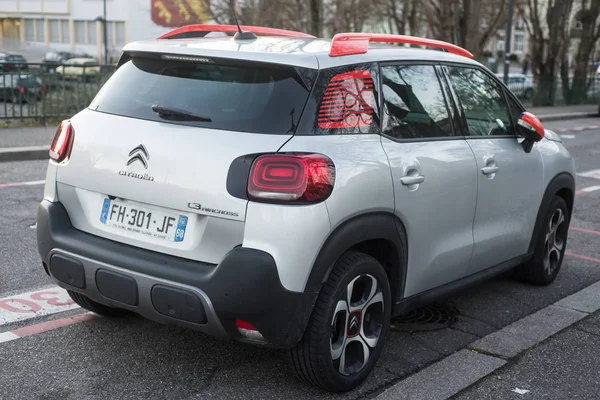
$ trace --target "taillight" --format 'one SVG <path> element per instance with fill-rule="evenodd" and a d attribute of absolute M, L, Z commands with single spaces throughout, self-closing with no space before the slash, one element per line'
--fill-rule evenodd
<path fill-rule="evenodd" d="M 25 94 L 25 88 L 20 86 L 16 86 L 15 89 L 17 89 L 21 94 Z"/>
<path fill-rule="evenodd" d="M 68 121 L 63 121 L 59 126 L 54 138 L 52 144 L 50 148 L 49 155 L 52 160 L 59 163 L 65 160 L 70 154 L 74 137 L 74 130 L 72 124 Z"/>
<path fill-rule="evenodd" d="M 322 201 L 329 197 L 333 189 L 335 178 L 335 167 L 329 158 L 319 154 L 269 154 L 256 157 L 251 169 L 247 189 L 249 200 L 276 203 L 314 203 Z"/>

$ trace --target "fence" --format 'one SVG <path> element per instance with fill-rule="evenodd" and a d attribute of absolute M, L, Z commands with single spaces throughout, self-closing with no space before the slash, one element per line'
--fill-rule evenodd
<path fill-rule="evenodd" d="M 591 104 L 600 104 L 600 76 L 580 79 L 575 79 L 571 77 L 567 80 L 568 86 L 564 87 L 562 78 L 539 79 L 535 80 L 531 77 L 519 76 L 509 76 L 508 87 L 521 101 L 526 106 L 553 106 L 568 105 Z"/>
<path fill-rule="evenodd" d="M 18 65 L 3 66 L 4 70 L 0 72 L 0 120 L 15 119 L 36 119 L 40 120 L 66 118 L 71 116 L 88 106 L 102 86 L 117 68 L 113 65 L 97 65 L 89 64 L 75 65 L 71 64 L 51 65 L 26 63 Z"/>
<path fill-rule="evenodd" d="M 19 119 L 36 119 L 40 120 L 68 118 L 88 106 L 102 86 L 117 68 L 113 65 L 80 65 L 66 64 L 49 66 L 37 62 L 17 65 L 0 64 L 0 120 Z M 562 79 L 558 78 L 536 82 L 531 78 L 518 75 L 509 77 L 508 88 L 520 98 L 524 105 L 548 106 L 570 104 L 600 104 L 600 76 L 576 81 L 570 78 L 568 90 L 564 90 Z"/>

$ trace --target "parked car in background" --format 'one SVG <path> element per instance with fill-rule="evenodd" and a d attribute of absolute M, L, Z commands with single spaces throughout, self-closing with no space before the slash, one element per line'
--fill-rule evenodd
<path fill-rule="evenodd" d="M 27 71 L 29 68 L 27 64 L 27 60 L 23 56 L 19 54 L 4 53 L 0 53 L 0 72 Z"/>
<path fill-rule="evenodd" d="M 97 60 L 93 58 L 74 58 L 68 60 L 60 66 L 56 67 L 56 73 L 60 76 L 65 79 L 90 80 L 95 78 L 101 72 L 101 68 Z"/>
<path fill-rule="evenodd" d="M 515 73 L 511 73 L 508 77 L 508 86 L 511 91 L 518 97 L 522 99 L 529 100 L 533 98 L 534 91 L 535 85 L 532 77 L 524 74 Z M 503 74 L 497 74 L 498 78 L 503 81 Z"/>
<path fill-rule="evenodd" d="M 43 84 L 42 80 L 38 77 L 32 74 L 5 74 L 0 76 L 0 100 L 13 103 L 13 104 L 41 100 L 48 90 L 47 86 Z"/>
<path fill-rule="evenodd" d="M 69 60 L 84 56 L 75 53 L 62 51 L 51 51 L 46 53 L 42 59 L 42 63 L 41 67 L 42 71 L 47 72 L 55 72 L 56 68 L 63 64 Z"/>

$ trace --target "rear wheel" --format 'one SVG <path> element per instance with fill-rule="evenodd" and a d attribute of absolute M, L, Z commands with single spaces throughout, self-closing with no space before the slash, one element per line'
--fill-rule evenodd
<path fill-rule="evenodd" d="M 110 307 L 101 304 L 94 301 L 90 299 L 86 296 L 82 294 L 73 291 L 67 290 L 68 294 L 75 303 L 82 307 L 99 315 L 109 317 L 119 317 L 127 314 L 129 312 L 127 310 Z"/>
<path fill-rule="evenodd" d="M 361 253 L 348 252 L 338 260 L 319 296 L 310 321 L 302 340 L 291 352 L 291 360 L 298 377 L 308 383 L 331 392 L 339 392 L 354 389 L 370 374 L 379 359 L 389 328 L 391 309 L 391 295 L 389 282 L 385 271 L 379 262 L 372 257 Z"/>
<path fill-rule="evenodd" d="M 538 238 L 537 238 L 533 257 L 530 261 L 516 268 L 515 273 L 516 277 L 524 281 L 538 285 L 548 285 L 554 281 L 562 265 L 564 255 L 566 248 L 570 217 L 566 202 L 560 196 L 555 196 L 552 200 L 546 212 L 543 222 L 543 227 Z"/>

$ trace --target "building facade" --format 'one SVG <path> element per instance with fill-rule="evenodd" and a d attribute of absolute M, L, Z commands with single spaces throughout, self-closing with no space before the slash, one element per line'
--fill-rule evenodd
<path fill-rule="evenodd" d="M 152 39 L 177 26 L 188 24 L 208 22 L 209 16 L 206 0 L 0 0 L 0 50 L 20 52 L 31 62 L 38 62 L 46 51 L 69 51 L 88 54 L 103 60 L 104 50 L 103 17 L 104 13 L 104 3 L 106 3 L 107 39 L 108 58 L 113 60 L 118 57 L 123 46 L 130 41 Z"/>

